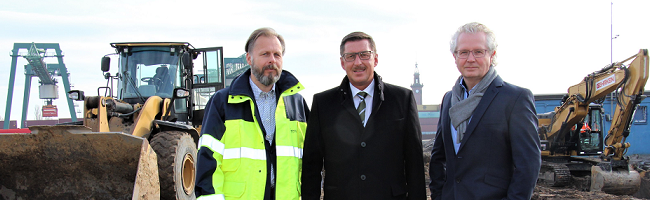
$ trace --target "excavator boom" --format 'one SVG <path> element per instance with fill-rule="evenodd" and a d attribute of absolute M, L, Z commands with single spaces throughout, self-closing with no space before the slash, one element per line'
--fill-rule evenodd
<path fill-rule="evenodd" d="M 628 81 L 626 81 L 617 95 L 617 105 L 612 120 L 612 124 L 604 144 L 606 145 L 602 156 L 609 157 L 614 160 L 621 160 L 630 144 L 625 143 L 626 137 L 631 133 L 629 132 L 631 121 L 634 115 L 634 112 L 639 104 L 645 97 L 643 94 L 645 85 L 648 79 L 648 53 L 646 49 L 642 49 L 637 55 L 633 56 L 617 64 L 619 65 L 633 58 L 633 60 L 627 69 L 629 76 Z"/>

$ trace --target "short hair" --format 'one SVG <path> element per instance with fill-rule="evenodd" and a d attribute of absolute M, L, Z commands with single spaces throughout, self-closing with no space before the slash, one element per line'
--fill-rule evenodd
<path fill-rule="evenodd" d="M 357 41 L 366 39 L 369 41 L 371 50 L 375 53 L 377 53 L 376 47 L 373 38 L 369 35 L 363 32 L 352 32 L 344 37 L 341 42 L 340 47 L 340 54 L 342 57 L 345 49 L 345 43 L 351 41 Z"/>
<path fill-rule="evenodd" d="M 485 33 L 487 46 L 489 51 L 492 52 L 496 51 L 498 44 L 497 45 L 495 34 L 486 26 L 480 23 L 476 22 L 470 22 L 458 28 L 457 32 L 453 36 L 450 42 L 450 48 L 452 55 L 456 51 L 458 39 L 461 33 L 477 33 L 481 32 Z M 491 65 L 494 66 L 496 65 L 496 53 L 495 56 L 492 58 Z"/>
<path fill-rule="evenodd" d="M 285 43 L 282 36 L 277 33 L 274 29 L 267 27 L 263 27 L 265 28 L 260 28 L 254 31 L 251 34 L 248 39 L 246 43 L 245 48 L 246 53 L 252 52 L 253 48 L 254 45 L 257 39 L 261 36 L 272 37 L 276 37 L 279 41 L 281 43 L 282 49 L 282 54 L 284 54 L 285 50 Z"/>

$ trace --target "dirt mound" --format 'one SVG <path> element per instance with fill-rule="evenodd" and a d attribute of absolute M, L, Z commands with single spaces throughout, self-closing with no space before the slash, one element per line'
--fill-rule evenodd
<path fill-rule="evenodd" d="M 614 199 L 621 200 L 640 200 L 640 198 L 625 195 L 621 196 L 608 194 L 603 192 L 594 192 L 582 191 L 576 188 L 570 187 L 572 186 L 567 187 L 559 188 L 543 186 L 538 184 L 535 188 L 533 195 L 531 199 L 534 200 L 571 200 L 575 199 L 603 200 L 610 200 Z"/>

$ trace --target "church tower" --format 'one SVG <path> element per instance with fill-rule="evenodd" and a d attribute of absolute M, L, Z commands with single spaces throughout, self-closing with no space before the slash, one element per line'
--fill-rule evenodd
<path fill-rule="evenodd" d="M 419 70 L 416 62 L 415 67 L 414 78 L 414 82 L 411 86 L 412 91 L 413 91 L 415 96 L 414 96 L 417 105 L 422 105 L 422 90 L 423 84 L 421 84 L 419 75 Z"/>

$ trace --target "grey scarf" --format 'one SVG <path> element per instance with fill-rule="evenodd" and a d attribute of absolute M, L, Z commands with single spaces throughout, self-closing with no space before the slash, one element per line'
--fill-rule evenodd
<path fill-rule="evenodd" d="M 473 112 L 477 106 L 485 92 L 488 87 L 497 76 L 498 76 L 492 65 L 489 70 L 480 82 L 471 89 L 470 87 L 471 92 L 468 96 L 467 99 L 463 99 L 464 95 L 464 89 L 460 86 L 460 82 L 462 77 L 463 76 L 459 77 L 452 89 L 451 107 L 449 111 L 450 116 L 452 124 L 457 130 L 457 139 L 456 143 L 460 143 L 462 140 L 465 133 L 468 122 Z"/>

